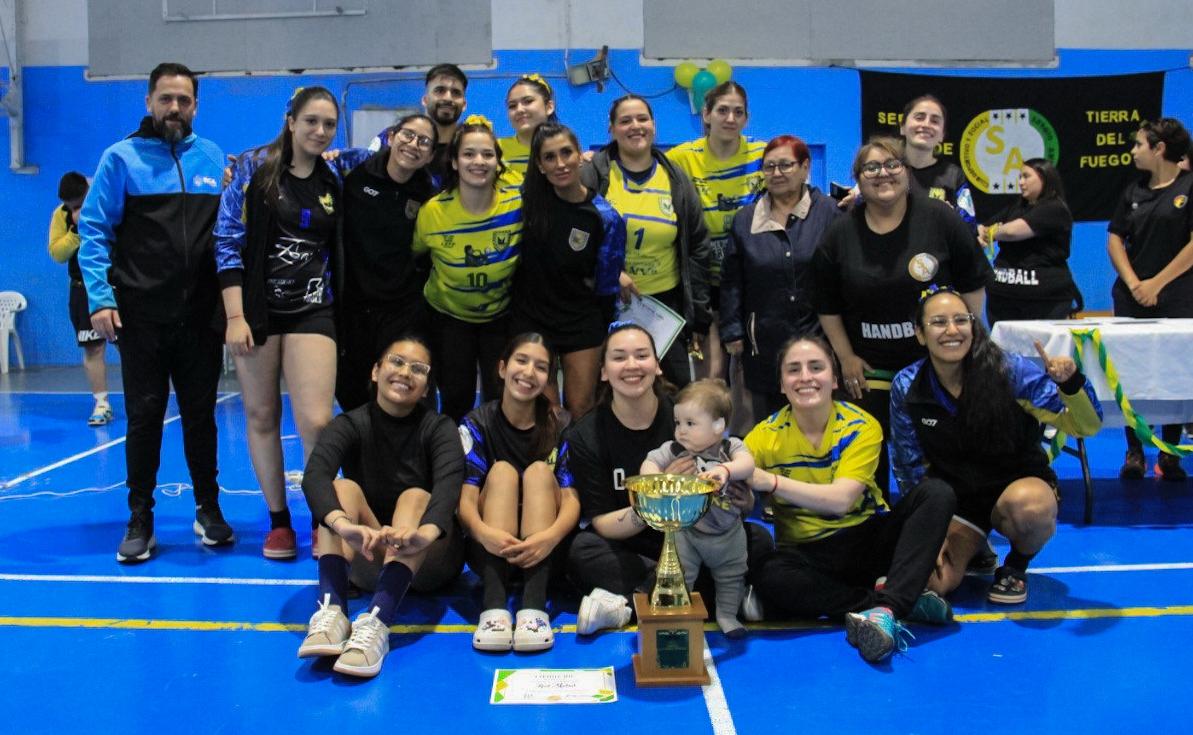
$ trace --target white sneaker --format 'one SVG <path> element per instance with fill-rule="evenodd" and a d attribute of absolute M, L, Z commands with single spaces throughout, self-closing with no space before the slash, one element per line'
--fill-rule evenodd
<path fill-rule="evenodd" d="M 742 602 L 739 610 L 739 614 L 742 619 L 748 622 L 759 622 L 764 620 L 764 612 L 762 603 L 753 586 L 754 585 L 746 585 L 743 596 Z"/>
<path fill-rule="evenodd" d="M 351 624 L 339 606 L 330 604 L 330 594 L 325 594 L 323 599 L 319 604 L 319 608 L 311 617 L 308 626 L 308 632 L 298 651 L 298 658 L 322 656 L 340 655 L 351 630 Z"/>
<path fill-rule="evenodd" d="M 495 652 L 509 651 L 513 645 L 514 635 L 512 630 L 513 624 L 512 616 L 508 610 L 496 608 L 486 610 L 481 613 L 473 638 L 473 647 L 477 650 Z"/>
<path fill-rule="evenodd" d="M 594 588 L 590 593 L 582 598 L 577 618 L 577 634 L 588 635 L 603 629 L 614 629 L 624 627 L 633 615 L 628 601 L 624 596 L 615 594 L 601 588 Z"/>
<path fill-rule="evenodd" d="M 515 629 L 513 635 L 513 650 L 520 652 L 530 652 L 546 650 L 553 646 L 554 638 L 548 615 L 544 611 L 533 609 L 522 609 L 517 612 Z"/>
<path fill-rule="evenodd" d="M 373 677 L 380 671 L 385 656 L 389 650 L 389 629 L 377 617 L 380 608 L 374 608 L 370 611 L 362 614 L 352 623 L 351 634 L 333 668 L 336 672 L 359 677 Z"/>

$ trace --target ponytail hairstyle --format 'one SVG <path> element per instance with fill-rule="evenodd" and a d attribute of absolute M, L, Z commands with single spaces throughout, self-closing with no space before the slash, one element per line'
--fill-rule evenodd
<path fill-rule="evenodd" d="M 550 208 L 549 203 L 554 195 L 553 186 L 538 166 L 539 160 L 543 146 L 548 140 L 565 135 L 579 153 L 580 149 L 578 138 L 570 128 L 556 123 L 545 122 L 536 129 L 532 139 L 529 161 L 522 189 L 523 216 L 524 228 L 536 241 L 542 243 L 546 241 L 549 235 L 548 213 Z"/>
<path fill-rule="evenodd" d="M 264 150 L 265 158 L 258 171 L 264 183 L 263 191 L 268 205 L 272 207 L 278 198 L 280 182 L 283 173 L 290 168 L 293 155 L 292 134 L 288 125 L 296 119 L 309 102 L 320 99 L 329 101 L 335 109 L 338 118 L 340 111 L 339 105 L 334 96 L 328 89 L 319 86 L 297 88 L 288 102 L 281 131 L 273 141 L 252 151 L 254 157 Z"/>
<path fill-rule="evenodd" d="M 741 85 L 731 79 L 714 86 L 706 93 L 703 104 L 703 111 L 705 115 L 711 114 L 719 98 L 735 93 L 741 97 L 747 119 L 749 114 L 747 93 Z M 703 135 L 707 136 L 710 131 L 710 125 L 702 120 Z"/>
<path fill-rule="evenodd" d="M 507 169 L 503 161 L 502 149 L 494 132 L 492 123 L 482 115 L 475 114 L 467 117 L 464 122 L 458 125 L 449 144 L 448 155 L 450 161 L 457 161 L 462 140 L 464 136 L 470 133 L 483 133 L 491 139 L 497 156 L 497 179 L 500 179 Z M 441 191 L 450 192 L 459 186 L 459 173 L 454 166 L 448 166 L 443 176 Z"/>
<path fill-rule="evenodd" d="M 1005 353 L 990 337 L 978 314 L 971 323 L 972 337 L 970 348 L 962 362 L 962 392 L 957 404 L 960 429 L 963 436 L 971 438 L 972 445 L 996 454 L 1010 452 L 1015 448 L 1016 436 L 1012 428 L 1022 411 L 1017 402 L 1012 385 L 1009 364 Z M 915 322 L 922 333 L 927 334 L 925 318 L 926 305 L 933 299 L 948 294 L 961 298 L 960 293 L 950 287 L 938 287 L 927 291 L 920 301 L 915 314 Z"/>
<path fill-rule="evenodd" d="M 528 86 L 539 96 L 543 99 L 544 107 L 549 103 L 557 105 L 553 90 L 545 79 L 537 73 L 523 74 L 508 88 L 506 97 L 507 105 L 511 93 L 519 86 Z M 559 124 L 557 113 L 554 109 L 546 118 L 545 123 Z"/>
<path fill-rule="evenodd" d="M 632 330 L 640 332 L 646 336 L 656 362 L 660 360 L 653 336 L 641 325 L 628 321 L 615 321 L 609 325 L 608 332 L 600 347 L 598 359 L 598 364 L 603 367 L 608 354 L 609 344 L 612 338 L 619 333 Z M 608 382 L 602 380 L 598 384 L 594 406 L 608 406 L 612 404 L 613 392 Z M 675 388 L 661 375 L 652 375 L 653 380 L 652 389 L 656 397 L 673 394 Z"/>
<path fill-rule="evenodd" d="M 558 443 L 560 428 L 550 401 L 543 391 L 534 400 L 534 408 L 535 426 L 532 437 L 533 458 L 544 459 L 550 456 Z M 548 355 L 548 383 L 554 385 L 557 355 L 542 335 L 536 332 L 524 332 L 513 337 L 507 344 L 499 359 L 502 364 L 509 370 L 509 361 L 516 350 L 523 345 L 530 344 L 542 345 Z"/>

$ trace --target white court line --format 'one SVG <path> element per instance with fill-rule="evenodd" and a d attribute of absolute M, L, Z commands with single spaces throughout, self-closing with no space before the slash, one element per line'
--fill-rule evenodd
<path fill-rule="evenodd" d="M 112 583 L 147 584 L 211 584 L 239 586 L 308 586 L 318 584 L 316 579 L 242 578 L 232 577 L 137 576 L 111 575 L 53 575 L 0 573 L 0 581 Z M 1149 563 L 1133 564 L 1030 568 L 1031 573 L 1050 574 L 1087 573 L 1113 573 L 1143 571 L 1164 571 L 1193 569 L 1193 562 L 1175 562 L 1171 563 Z"/>
<path fill-rule="evenodd" d="M 71 456 L 17 477 L 11 480 L 0 483 L 0 491 L 8 489 L 28 480 L 79 460 L 103 451 L 126 441 L 126 435 L 83 452 Z M 237 391 L 217 397 L 216 405 L 239 395 Z M 163 420 L 163 426 L 167 425 L 182 418 L 180 414 Z"/>
<path fill-rule="evenodd" d="M 701 688 L 714 735 L 736 735 L 736 729 L 733 720 L 710 649 L 706 641 L 704 647 L 704 662 L 711 682 Z"/>

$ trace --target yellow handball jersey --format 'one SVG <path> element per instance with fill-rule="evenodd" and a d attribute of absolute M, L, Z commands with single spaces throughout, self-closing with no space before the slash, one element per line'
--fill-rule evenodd
<path fill-rule="evenodd" d="M 466 322 L 483 323 L 503 315 L 509 307 L 511 287 L 521 245 L 522 229 L 521 195 L 517 189 L 499 189 L 490 211 L 477 215 L 471 214 L 461 205 L 455 190 L 441 193 L 422 206 L 418 213 L 412 249 L 415 254 L 430 253 L 432 269 L 424 289 L 426 300 L 436 310 Z"/>
<path fill-rule="evenodd" d="M 785 407 L 752 429 L 744 441 L 759 468 L 794 480 L 816 484 L 828 484 L 839 478 L 850 478 L 863 483 L 866 487 L 854 507 L 842 517 L 823 515 L 788 503 L 777 497 L 773 498 L 776 541 L 780 544 L 797 544 L 824 539 L 839 530 L 860 524 L 876 513 L 886 513 L 889 509 L 874 479 L 882 446 L 882 430 L 876 419 L 853 404 L 834 400 L 832 413 L 819 447 L 813 447 L 793 421 L 790 406 Z"/>
<path fill-rule="evenodd" d="M 727 159 L 721 160 L 713 157 L 706 137 L 675 146 L 667 152 L 668 158 L 689 176 L 699 196 L 711 243 L 710 264 L 711 284 L 718 285 L 721 266 L 733 219 L 737 211 L 755 201 L 764 186 L 761 164 L 766 142 L 749 140 L 742 135 L 737 153 Z"/>
<path fill-rule="evenodd" d="M 521 186 L 525 178 L 526 171 L 529 164 L 530 150 L 528 146 L 522 144 L 515 136 L 501 138 L 498 142 L 502 152 L 502 161 L 506 168 L 499 180 L 499 186 L 504 188 Z"/>
<path fill-rule="evenodd" d="M 610 167 L 608 190 L 605 197 L 625 219 L 627 233 L 625 270 L 632 277 L 640 292 L 647 295 L 662 293 L 678 286 L 681 281 L 675 241 L 678 235 L 678 221 L 672 201 L 670 180 L 665 170 L 656 163 L 648 179 L 640 185 L 627 176 L 620 164 L 614 161 Z"/>

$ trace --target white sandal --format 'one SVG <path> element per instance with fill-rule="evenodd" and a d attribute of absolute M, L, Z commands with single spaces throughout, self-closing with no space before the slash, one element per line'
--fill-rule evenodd
<path fill-rule="evenodd" d="M 550 649 L 553 645 L 554 640 L 553 633 L 548 615 L 544 611 L 533 609 L 522 609 L 517 612 L 513 638 L 513 650 L 519 652 L 532 652 Z"/>
<path fill-rule="evenodd" d="M 473 646 L 476 650 L 494 652 L 509 651 L 513 645 L 513 621 L 510 612 L 504 609 L 497 608 L 483 611 L 480 616 L 473 638 Z"/>

